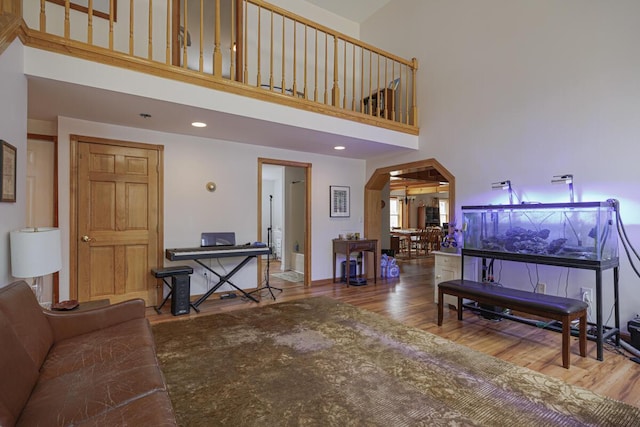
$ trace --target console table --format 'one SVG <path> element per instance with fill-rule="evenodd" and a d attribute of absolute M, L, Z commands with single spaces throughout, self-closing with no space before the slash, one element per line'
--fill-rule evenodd
<path fill-rule="evenodd" d="M 350 276 L 349 272 L 350 260 L 350 254 L 357 252 L 361 253 L 364 252 L 372 252 L 374 258 L 373 273 L 374 283 L 376 283 L 378 267 L 377 254 L 377 245 L 378 241 L 373 239 L 368 240 L 366 239 L 351 240 L 339 239 L 333 239 L 333 282 L 336 283 L 336 268 L 337 254 L 341 253 L 346 255 L 346 282 L 348 287 L 350 284 Z M 362 267 L 360 270 L 360 275 L 362 275 Z"/>

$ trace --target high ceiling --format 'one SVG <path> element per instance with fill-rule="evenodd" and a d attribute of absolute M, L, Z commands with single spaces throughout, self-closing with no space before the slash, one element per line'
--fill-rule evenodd
<path fill-rule="evenodd" d="M 331 12 L 337 15 L 342 16 L 350 20 L 361 24 L 378 10 L 390 2 L 392 0 L 306 0 L 306 1 Z"/>

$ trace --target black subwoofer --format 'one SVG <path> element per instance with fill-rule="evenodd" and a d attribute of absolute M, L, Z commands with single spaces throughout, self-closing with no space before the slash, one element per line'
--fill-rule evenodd
<path fill-rule="evenodd" d="M 186 314 L 190 312 L 190 275 L 178 275 L 176 276 L 172 276 L 172 285 L 173 293 L 171 299 L 171 312 L 174 316 Z"/>

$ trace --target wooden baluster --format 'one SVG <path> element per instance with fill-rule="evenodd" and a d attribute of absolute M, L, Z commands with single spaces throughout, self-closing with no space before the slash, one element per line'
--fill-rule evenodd
<path fill-rule="evenodd" d="M 360 72 L 360 79 L 361 83 L 360 92 L 360 112 L 363 113 L 365 112 L 364 105 L 364 50 L 361 46 L 360 49 L 361 53 Z"/>
<path fill-rule="evenodd" d="M 46 21 L 45 4 L 45 0 L 40 0 L 40 17 L 39 30 L 42 32 L 46 32 Z"/>
<path fill-rule="evenodd" d="M 109 50 L 113 51 L 114 49 L 114 29 L 115 7 L 115 1 L 117 0 L 110 0 L 109 5 Z"/>
<path fill-rule="evenodd" d="M 304 41 L 305 39 L 304 48 L 304 98 L 308 100 L 308 76 L 307 72 L 308 60 L 308 26 L 305 22 Z"/>
<path fill-rule="evenodd" d="M 166 56 L 165 61 L 167 65 L 171 65 L 171 6 L 171 0 L 166 0 L 166 8 L 167 12 L 166 17 Z"/>
<path fill-rule="evenodd" d="M 286 16 L 282 15 L 282 41 L 281 64 L 281 93 L 285 94 L 286 81 L 285 72 L 285 21 L 285 17 Z"/>
<path fill-rule="evenodd" d="M 149 11 L 148 24 L 149 28 L 148 29 L 148 58 L 149 60 L 153 60 L 153 18 L 152 20 L 153 12 L 153 0 L 149 0 Z"/>
<path fill-rule="evenodd" d="M 236 41 L 235 15 L 236 9 L 235 4 L 233 1 L 230 6 L 231 6 L 230 29 L 230 44 L 229 48 L 230 52 L 230 59 L 229 80 L 236 80 L 235 73 L 235 53 L 237 48 Z"/>
<path fill-rule="evenodd" d="M 243 43 L 244 47 L 243 49 L 244 57 L 243 62 L 244 60 L 244 78 L 243 83 L 248 84 L 248 74 L 247 51 L 247 41 L 248 37 L 247 35 L 248 29 L 247 25 L 248 5 L 245 0 L 244 15 L 244 28 L 242 32 L 243 36 Z"/>
<path fill-rule="evenodd" d="M 315 33 L 315 55 L 314 68 L 315 72 L 314 83 L 314 102 L 317 102 L 318 98 L 318 29 L 314 27 Z"/>
<path fill-rule="evenodd" d="M 339 56 L 338 47 L 338 38 L 334 34 L 334 52 L 333 59 L 334 63 L 333 72 L 333 78 L 332 101 L 332 106 L 339 106 L 340 91 L 339 84 L 339 67 L 338 54 Z"/>
<path fill-rule="evenodd" d="M 129 39 L 129 54 L 130 56 L 134 56 L 134 19 L 135 21 L 134 14 L 134 0 L 130 0 L 130 12 Z"/>
<path fill-rule="evenodd" d="M 415 125 L 418 123 L 418 111 L 416 103 L 416 95 L 417 97 L 416 88 L 416 79 L 418 66 L 418 62 L 416 58 L 412 58 L 412 86 L 413 92 L 412 97 L 413 95 L 412 102 L 412 113 L 413 119 L 412 124 Z"/>
<path fill-rule="evenodd" d="M 87 43 L 91 45 L 93 44 L 93 0 L 89 0 L 88 2 L 87 17 Z"/>
<path fill-rule="evenodd" d="M 376 54 L 377 58 L 377 68 L 376 72 L 377 86 L 376 95 L 377 93 L 376 112 L 376 116 L 381 118 L 381 110 L 384 111 L 384 105 L 380 105 L 385 102 L 384 95 L 380 89 L 380 53 Z"/>
<path fill-rule="evenodd" d="M 199 38 L 199 72 L 203 72 L 204 66 L 204 8 L 204 0 L 200 0 L 200 15 Z"/>
<path fill-rule="evenodd" d="M 396 60 L 392 61 L 392 82 L 394 82 L 392 88 L 391 94 L 392 98 L 391 105 L 391 116 L 392 120 L 396 121 L 395 103 L 396 99 L 396 91 L 395 78 L 396 80 L 395 73 L 395 68 Z"/>
<path fill-rule="evenodd" d="M 343 73 L 344 89 L 344 93 L 342 107 L 343 109 L 347 109 L 347 94 L 348 90 L 347 79 L 347 43 L 345 39 L 344 41 L 343 46 Z"/>
<path fill-rule="evenodd" d="M 65 40 L 70 38 L 70 2 L 69 0 L 65 0 L 64 27 L 64 36 Z"/>
<path fill-rule="evenodd" d="M 297 40 L 297 28 L 298 24 L 297 21 L 293 20 L 293 76 L 292 93 L 294 97 L 297 97 Z"/>
<path fill-rule="evenodd" d="M 372 87 L 372 51 L 368 49 L 369 55 L 369 94 L 368 96 L 369 100 L 368 107 L 368 112 L 371 116 L 372 115 L 374 114 L 373 105 L 372 106 L 373 101 L 372 92 L 373 88 Z"/>
<path fill-rule="evenodd" d="M 261 7 L 262 6 L 258 5 L 258 23 L 257 28 L 258 26 L 257 37 L 257 87 L 260 88 L 261 86 L 261 38 L 262 40 L 261 33 Z"/>
<path fill-rule="evenodd" d="M 352 103 L 351 110 L 354 111 L 356 110 L 356 106 L 355 104 L 356 100 L 355 87 L 356 82 L 355 78 L 356 68 L 356 64 L 355 59 L 356 55 L 355 44 L 352 44 Z"/>
<path fill-rule="evenodd" d="M 183 56 L 182 67 L 187 69 L 187 64 L 188 56 L 187 52 L 188 30 L 188 0 L 184 0 L 183 17 L 183 31 L 182 35 L 183 49 Z"/>
<path fill-rule="evenodd" d="M 409 98 L 408 94 L 409 94 L 408 88 L 409 84 L 405 84 L 405 114 L 406 112 L 405 123 L 409 124 L 410 119 L 409 104 Z M 409 68 L 405 64 L 405 78 L 408 83 L 409 72 Z"/>
<path fill-rule="evenodd" d="M 405 86 L 409 83 L 403 77 L 402 71 L 403 67 L 402 63 L 399 64 L 398 76 L 401 80 L 400 79 L 400 84 L 398 100 L 398 109 L 399 113 L 398 122 L 403 123 L 404 121 L 404 117 L 407 113 L 404 106 L 404 95 L 403 91 Z"/>
<path fill-rule="evenodd" d="M 324 94 L 323 101 L 325 105 L 328 104 L 328 34 L 325 32 L 324 34 L 325 38 L 324 59 L 325 57 L 324 68 Z"/>
<path fill-rule="evenodd" d="M 213 59 L 214 71 L 214 76 L 221 78 L 222 76 L 222 61 L 221 40 L 221 30 L 220 7 L 220 0 L 216 0 L 215 7 L 215 38 Z"/>
<path fill-rule="evenodd" d="M 387 75 L 388 59 L 385 55 L 384 60 L 384 76 L 382 90 L 384 94 L 383 100 L 384 102 L 383 109 L 384 107 L 384 116 L 386 119 L 390 119 L 391 117 L 390 115 L 391 113 L 387 107 L 388 102 L 387 98 L 389 95 L 387 88 L 388 77 Z"/>
<path fill-rule="evenodd" d="M 407 88 L 409 84 L 409 83 L 407 79 L 406 64 L 401 65 L 401 77 L 403 76 L 403 80 L 405 83 L 401 89 L 403 93 L 403 97 L 402 110 L 403 117 L 402 121 L 404 124 L 408 120 L 407 118 L 409 114 L 407 103 L 407 96 L 406 98 Z M 403 75 L 402 70 L 404 70 L 404 75 Z"/>
<path fill-rule="evenodd" d="M 273 44 L 274 40 L 273 31 L 274 27 L 273 22 L 273 10 L 270 10 L 270 49 L 269 54 L 270 62 L 269 83 L 269 87 L 272 92 L 274 88 L 273 77 L 273 60 L 274 48 Z"/>

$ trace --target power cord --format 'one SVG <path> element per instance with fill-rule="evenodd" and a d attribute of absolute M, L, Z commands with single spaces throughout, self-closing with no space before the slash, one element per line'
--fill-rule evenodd
<path fill-rule="evenodd" d="M 616 225 L 619 237 L 628 260 L 636 276 L 640 278 L 640 273 L 634 262 L 631 252 L 635 255 L 636 259 L 640 261 L 640 256 L 634 247 L 626 232 L 620 211 L 620 202 L 616 199 L 608 199 L 607 202 L 611 203 L 613 206 L 615 214 Z M 635 356 L 632 360 L 638 362 L 638 354 L 640 354 L 640 350 L 632 346 L 621 340 L 620 343 L 624 349 Z M 619 302 L 614 300 L 614 304 L 611 309 L 606 323 L 608 323 L 613 314 L 614 308 Z"/>
<path fill-rule="evenodd" d="M 638 260 L 640 260 L 640 256 L 636 250 L 631 243 L 630 239 L 628 237 L 621 217 L 619 201 L 616 199 L 608 199 L 607 201 L 613 204 L 616 217 L 616 224 L 619 236 L 624 249 L 631 266 L 636 275 L 640 278 L 640 273 L 634 264 L 633 259 L 630 254 L 629 249 L 633 252 Z"/>
<path fill-rule="evenodd" d="M 582 301 L 587 303 L 588 304 L 587 315 L 587 321 L 591 320 L 592 316 L 592 312 L 591 310 L 592 306 L 592 302 L 590 294 L 588 291 L 584 291 L 582 295 Z"/>

